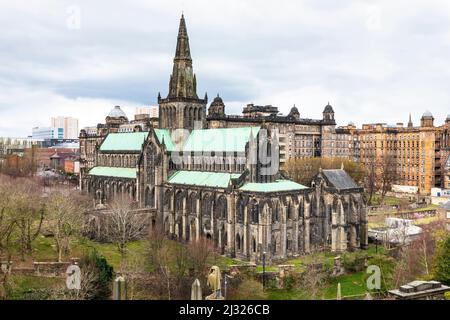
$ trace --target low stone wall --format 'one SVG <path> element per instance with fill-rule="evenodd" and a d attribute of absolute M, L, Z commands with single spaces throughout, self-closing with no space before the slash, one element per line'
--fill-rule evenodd
<path fill-rule="evenodd" d="M 65 276 L 65 273 L 67 269 L 72 263 L 73 262 L 34 262 L 33 265 L 34 269 L 34 273 L 36 276 L 49 277 L 61 277 Z"/>

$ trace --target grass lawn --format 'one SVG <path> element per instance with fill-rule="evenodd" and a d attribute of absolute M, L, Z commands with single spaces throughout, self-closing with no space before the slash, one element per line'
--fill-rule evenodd
<path fill-rule="evenodd" d="M 35 300 L 44 299 L 48 298 L 48 290 L 51 289 L 61 288 L 65 286 L 65 280 L 60 278 L 41 277 L 24 275 L 11 275 L 8 282 L 10 287 L 8 299 L 15 300 Z"/>
<path fill-rule="evenodd" d="M 116 245 L 111 243 L 100 243 L 82 237 L 72 241 L 70 254 L 66 255 L 63 260 L 67 261 L 72 257 L 81 257 L 84 253 L 90 249 L 95 249 L 100 255 L 105 257 L 108 262 L 116 271 L 120 270 L 121 262 L 121 256 Z M 125 256 L 124 264 L 133 264 L 138 271 L 152 271 L 153 267 L 150 262 L 147 243 L 145 240 L 130 242 L 127 246 L 127 253 Z M 57 261 L 57 253 L 54 244 L 54 239 L 49 237 L 39 236 L 33 243 L 33 250 L 32 259 L 38 261 Z M 245 264 L 249 263 L 240 260 L 213 254 L 209 259 L 209 265 L 218 265 L 223 271 L 228 265 Z M 169 244 L 169 250 L 173 251 L 183 245 L 177 241 L 167 240 Z"/>
<path fill-rule="evenodd" d="M 339 282 L 341 285 L 341 293 L 342 297 L 348 296 L 363 295 L 366 293 L 366 284 L 364 278 L 365 274 L 363 270 L 362 272 L 339 276 L 334 279 L 327 285 L 323 291 L 323 299 L 336 299 L 337 293 L 337 288 Z"/>
<path fill-rule="evenodd" d="M 333 279 L 322 287 L 315 299 L 336 299 L 338 282 L 341 284 L 341 293 L 342 297 L 355 298 L 361 299 L 366 294 L 366 286 L 364 278 L 364 271 L 361 272 L 340 276 Z M 269 300 L 307 300 L 314 299 L 309 291 L 298 289 L 289 290 L 279 289 L 267 289 L 266 291 Z"/>
<path fill-rule="evenodd" d="M 385 205 L 389 205 L 393 206 L 394 205 L 398 205 L 401 203 L 401 199 L 396 197 L 390 196 L 385 196 L 383 201 Z M 375 194 L 372 196 L 371 205 L 381 205 L 381 195 L 377 194 Z"/>

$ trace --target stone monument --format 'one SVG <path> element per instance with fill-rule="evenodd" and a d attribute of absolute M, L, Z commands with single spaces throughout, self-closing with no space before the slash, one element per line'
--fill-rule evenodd
<path fill-rule="evenodd" d="M 221 294 L 221 275 L 220 268 L 217 266 L 212 266 L 210 269 L 207 280 L 207 284 L 210 289 L 212 290 L 212 294 L 211 294 L 204 299 L 208 300 L 224 300 L 224 298 Z"/>

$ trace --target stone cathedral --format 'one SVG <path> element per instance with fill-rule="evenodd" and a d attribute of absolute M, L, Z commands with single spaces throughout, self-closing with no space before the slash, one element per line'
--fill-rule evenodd
<path fill-rule="evenodd" d="M 344 251 L 367 247 L 367 215 L 361 189 L 343 169 L 320 171 L 309 187 L 285 179 L 279 169 L 279 150 L 276 131 L 267 125 L 214 128 L 208 128 L 207 113 L 208 97 L 199 98 L 197 94 L 197 81 L 193 69 L 185 18 L 181 16 L 172 73 L 170 77 L 168 94 L 164 99 L 158 94 L 159 122 L 157 127 L 151 124 L 136 123 L 134 132 L 120 132 L 120 125 L 129 122 L 124 112 L 118 107 L 114 108 L 106 119 L 106 125 L 99 125 L 97 132 L 80 131 L 81 162 L 82 166 L 80 183 L 82 191 L 88 193 L 106 208 L 111 200 L 120 195 L 130 197 L 138 206 L 140 211 L 145 210 L 151 215 L 151 228 L 159 226 L 168 235 L 181 241 L 194 241 L 202 236 L 211 239 L 221 254 L 257 262 L 261 260 L 264 251 L 269 259 L 279 259 L 319 250 Z M 208 111 L 208 115 L 223 114 L 224 104 L 218 96 L 211 104 Z"/>

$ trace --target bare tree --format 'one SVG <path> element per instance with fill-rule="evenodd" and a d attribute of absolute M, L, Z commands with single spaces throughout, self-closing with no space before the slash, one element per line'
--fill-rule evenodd
<path fill-rule="evenodd" d="M 34 180 L 27 178 L 16 178 L 13 187 L 13 199 L 16 223 L 18 231 L 17 239 L 20 244 L 21 259 L 24 260 L 26 254 L 31 254 L 32 248 L 32 241 L 39 235 L 44 219 L 44 215 L 45 213 L 42 196 L 42 189 Z"/>
<path fill-rule="evenodd" d="M 13 190 L 13 185 L 10 178 L 9 178 L 1 174 L 0 179 L 0 256 L 5 253 L 8 253 L 11 248 L 11 236 L 15 229 L 16 225 L 16 220 L 14 212 Z"/>
<path fill-rule="evenodd" d="M 383 203 L 386 193 L 392 188 L 392 184 L 396 181 L 397 176 L 396 171 L 396 160 L 394 151 L 388 149 L 384 149 L 382 157 L 381 170 L 380 184 L 381 194 L 381 203 Z"/>
<path fill-rule="evenodd" d="M 367 203 L 371 205 L 373 196 L 377 190 L 377 163 L 376 156 L 373 150 L 368 151 L 368 155 L 366 163 L 366 189 L 368 193 L 369 196 L 367 202 Z"/>
<path fill-rule="evenodd" d="M 325 169 L 338 169 L 344 166 L 344 168 L 351 177 L 358 183 L 362 182 L 362 180 L 364 173 L 364 169 L 361 164 L 350 160 L 346 158 L 336 157 L 331 158 L 321 157 L 306 157 L 308 158 L 289 159 L 284 166 L 284 173 L 293 180 L 305 185 L 309 185 L 315 175 L 319 173 L 320 168 Z"/>
<path fill-rule="evenodd" d="M 209 258 L 216 253 L 215 248 L 213 242 L 205 237 L 200 237 L 199 239 L 188 244 L 187 249 L 191 258 L 193 265 L 192 264 L 194 271 L 194 275 L 200 279 L 204 275 L 206 275 L 209 269 L 208 262 Z"/>
<path fill-rule="evenodd" d="M 309 294 L 312 299 L 316 299 L 326 279 L 326 275 L 324 271 L 318 269 L 319 264 L 317 257 L 313 255 L 311 264 L 307 265 L 307 269 L 303 273 L 301 277 L 301 285 Z"/>
<path fill-rule="evenodd" d="M 76 193 L 69 189 L 57 189 L 49 197 L 46 208 L 47 208 L 47 217 L 45 227 L 52 233 L 54 237 L 58 255 L 58 260 L 60 263 L 64 252 L 68 252 L 70 248 L 70 240 L 80 232 L 83 226 L 84 215 L 89 203 L 86 198 Z"/>
<path fill-rule="evenodd" d="M 148 234 L 148 220 L 149 218 L 147 214 L 141 214 L 137 213 L 131 200 L 125 197 L 124 198 L 113 201 L 110 206 L 110 211 L 105 218 L 106 218 L 106 240 L 116 244 L 122 259 L 122 263 L 126 252 L 128 242 L 142 238 Z"/>
<path fill-rule="evenodd" d="M 150 258 L 153 265 L 156 273 L 162 277 L 158 278 L 163 282 L 167 292 L 167 296 L 168 300 L 171 300 L 172 294 L 172 289 L 171 280 L 172 274 L 169 268 L 170 260 L 170 249 L 168 241 L 165 236 L 163 232 L 157 228 L 151 232 L 149 242 L 149 248 Z"/>

